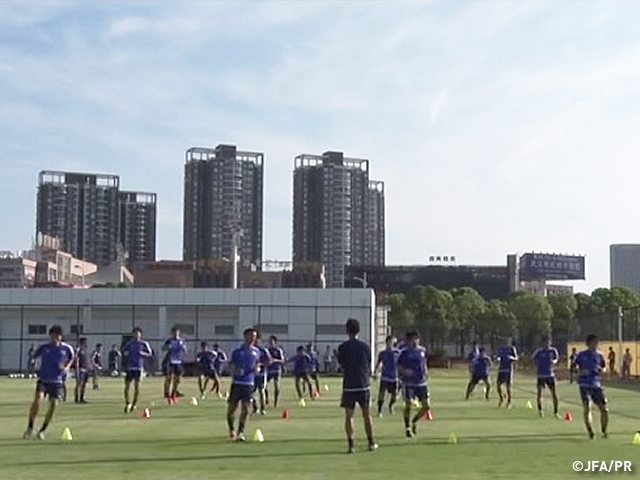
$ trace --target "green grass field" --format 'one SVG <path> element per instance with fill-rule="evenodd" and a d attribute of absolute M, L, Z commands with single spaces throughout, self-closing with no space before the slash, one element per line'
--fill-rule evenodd
<path fill-rule="evenodd" d="M 89 405 L 62 404 L 45 442 L 21 440 L 35 380 L 0 379 L 0 478 L 37 480 L 114 479 L 156 480 L 190 478 L 251 479 L 266 478 L 270 480 L 348 478 L 386 479 L 401 478 L 471 479 L 484 478 L 524 479 L 535 475 L 546 480 L 579 477 L 571 468 L 575 460 L 632 460 L 640 470 L 640 446 L 632 446 L 633 433 L 640 427 L 639 412 L 640 395 L 629 389 L 607 388 L 611 410 L 610 439 L 589 441 L 584 434 L 576 386 L 560 381 L 561 413 L 571 411 L 574 422 L 559 421 L 551 415 L 550 402 L 546 403 L 547 417 L 539 418 L 536 411 L 525 408 L 526 400 L 535 401 L 533 378 L 520 375 L 516 380 L 515 409 L 498 409 L 495 400 L 488 402 L 481 399 L 481 388 L 468 403 L 462 400 L 466 379 L 465 372 L 434 371 L 430 383 L 434 420 L 421 422 L 417 439 L 405 439 L 401 414 L 375 420 L 380 450 L 374 453 L 366 452 L 361 424 L 358 420 L 359 450 L 353 457 L 345 454 L 342 411 L 338 407 L 339 383 L 337 379 L 326 381 L 330 388 L 318 402 L 307 402 L 307 408 L 298 407 L 293 395 L 292 380 L 285 379 L 285 402 L 278 411 L 270 410 L 266 417 L 253 417 L 250 421 L 248 434 L 260 427 L 266 439 L 265 443 L 234 444 L 227 442 L 223 400 L 210 398 L 193 407 L 186 399 L 174 407 L 161 403 L 159 379 L 146 379 L 143 385 L 140 408 L 148 406 L 153 417 L 143 421 L 139 411 L 127 416 L 122 413 L 121 380 L 108 378 L 102 379 L 102 390 L 88 393 Z M 189 397 L 197 394 L 195 379 L 186 379 L 182 389 Z M 73 442 L 64 442 L 59 438 L 64 427 L 70 427 L 74 437 Z M 450 432 L 456 432 L 458 445 L 447 444 Z M 290 420 L 280 419 L 283 408 L 290 410 Z M 617 475 L 635 477 L 635 472 Z"/>

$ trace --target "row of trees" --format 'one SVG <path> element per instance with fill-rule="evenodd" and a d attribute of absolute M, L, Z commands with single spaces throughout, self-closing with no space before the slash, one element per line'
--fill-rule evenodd
<path fill-rule="evenodd" d="M 628 289 L 619 287 L 597 289 L 590 295 L 580 293 L 573 295 L 562 294 L 544 297 L 526 292 L 515 292 L 503 301 L 499 300 L 485 301 L 474 288 L 464 287 L 445 292 L 432 286 L 418 286 L 406 295 L 392 294 L 382 300 L 390 306 L 389 320 L 395 335 L 410 329 L 418 330 L 425 344 L 435 351 L 443 349 L 445 344 L 457 344 L 461 355 L 468 344 L 476 340 L 495 348 L 507 338 L 514 338 L 521 349 L 530 350 L 538 346 L 541 335 L 550 334 L 557 346 L 564 347 L 567 341 L 576 339 L 593 332 L 603 339 L 618 339 L 618 313 L 623 312 L 623 339 L 634 341 L 639 338 L 639 321 L 640 296 Z"/>

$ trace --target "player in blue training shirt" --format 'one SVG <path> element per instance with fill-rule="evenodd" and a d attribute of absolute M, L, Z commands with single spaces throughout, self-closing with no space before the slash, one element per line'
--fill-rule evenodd
<path fill-rule="evenodd" d="M 398 390 L 398 371 L 397 360 L 401 352 L 395 348 L 396 338 L 392 336 L 387 336 L 385 340 L 386 348 L 379 353 L 375 371 L 377 372 L 381 366 L 381 373 L 379 385 L 378 400 L 378 416 L 382 417 L 382 410 L 386 393 L 389 393 L 390 397 L 388 408 L 390 414 L 393 414 Z"/>
<path fill-rule="evenodd" d="M 406 334 L 406 347 L 400 354 L 397 361 L 398 369 L 402 383 L 403 393 L 405 403 L 404 416 L 404 421 L 407 438 L 410 438 L 417 434 L 417 423 L 430 408 L 429 401 L 429 393 L 427 381 L 427 352 L 425 348 L 419 345 L 420 340 L 417 331 L 411 331 Z M 421 404 L 419 409 L 411 420 L 411 408 L 413 399 L 417 399 Z"/>
<path fill-rule="evenodd" d="M 34 353 L 34 359 L 40 359 L 40 366 L 34 399 L 32 403 L 28 419 L 28 426 L 22 438 L 27 439 L 32 439 L 34 430 L 34 424 L 40 408 L 45 397 L 49 396 L 49 407 L 42 425 L 37 434 L 37 438 L 41 440 L 45 439 L 45 432 L 53 417 L 58 402 L 61 398 L 63 393 L 63 378 L 74 361 L 75 355 L 72 347 L 62 341 L 62 328 L 56 325 L 50 328 L 49 333 L 50 341 L 38 347 Z"/>
<path fill-rule="evenodd" d="M 468 367 L 470 375 L 472 375 L 474 363 L 476 359 L 479 355 L 480 346 L 478 342 L 476 341 L 475 341 L 470 352 L 467 356 L 467 359 Z"/>
<path fill-rule="evenodd" d="M 312 358 L 305 352 L 304 346 L 299 346 L 296 350 L 296 356 L 292 357 L 288 362 L 293 363 L 293 372 L 295 387 L 299 400 L 303 399 L 303 384 L 308 387 L 310 393 L 310 397 L 313 398 L 313 391 L 309 377 L 309 373 L 311 369 Z"/>
<path fill-rule="evenodd" d="M 273 397 L 274 401 L 273 407 L 277 409 L 280 393 L 280 384 L 284 366 L 286 361 L 284 352 L 278 345 L 278 340 L 276 336 L 270 336 L 270 346 L 268 350 L 271 358 L 271 362 L 267 370 L 267 384 L 273 381 L 274 389 L 274 393 Z M 266 397 L 266 402 L 268 405 L 268 387 L 265 391 Z"/>
<path fill-rule="evenodd" d="M 497 388 L 499 399 L 499 408 L 504 402 L 504 397 L 502 387 L 504 384 L 506 387 L 506 407 L 511 408 L 512 394 L 511 387 L 513 379 L 514 364 L 518 359 L 518 355 L 515 346 L 512 344 L 501 347 L 498 352 L 498 361 L 499 363 L 497 379 Z"/>
<path fill-rule="evenodd" d="M 544 336 L 542 340 L 542 347 L 537 349 L 532 355 L 532 359 L 537 368 L 537 403 L 538 411 L 540 416 L 544 415 L 542 408 L 542 391 L 545 386 L 551 391 L 553 401 L 554 415 L 559 418 L 558 407 L 559 402 L 556 390 L 554 366 L 559 360 L 559 354 L 556 348 L 551 345 L 551 341 L 549 336 Z"/>
<path fill-rule="evenodd" d="M 207 342 L 201 342 L 201 349 L 196 356 L 196 362 L 198 366 L 199 373 L 198 378 L 198 386 L 201 398 L 201 399 L 205 399 L 208 384 L 209 380 L 215 379 L 215 369 L 216 353 L 208 348 Z"/>
<path fill-rule="evenodd" d="M 261 337 L 259 331 L 256 338 L 255 346 L 260 352 L 260 357 L 258 367 L 255 378 L 255 385 L 254 392 L 258 393 L 259 406 L 253 397 L 253 412 L 254 414 L 259 412 L 260 415 L 265 415 L 266 411 L 266 399 L 267 373 L 268 367 L 271 362 L 271 358 L 268 349 L 260 345 Z"/>
<path fill-rule="evenodd" d="M 183 372 L 183 358 L 186 351 L 186 342 L 180 336 L 180 331 L 178 327 L 174 326 L 171 330 L 172 336 L 166 340 L 163 346 L 163 350 L 166 354 L 165 363 L 165 371 L 164 396 L 170 404 L 173 404 L 180 395 L 178 390 Z"/>
<path fill-rule="evenodd" d="M 75 403 L 83 404 L 87 403 L 85 399 L 86 386 L 88 382 L 90 368 L 88 347 L 86 338 L 81 338 L 75 353 L 76 354 L 75 361 L 76 376 L 75 397 Z"/>
<path fill-rule="evenodd" d="M 125 413 L 129 413 L 135 409 L 138 402 L 139 394 L 139 386 L 144 370 L 145 361 L 152 356 L 152 350 L 150 346 L 147 342 L 142 340 L 143 331 L 139 328 L 135 327 L 132 332 L 132 338 L 128 344 L 121 350 L 124 355 L 126 363 L 126 372 L 124 384 Z M 134 393 L 132 403 L 130 400 L 130 388 L 132 381 L 134 384 Z"/>
<path fill-rule="evenodd" d="M 244 343 L 232 352 L 230 360 L 230 366 L 232 377 L 232 381 L 230 395 L 228 401 L 227 420 L 229 432 L 229 437 L 231 441 L 240 441 L 245 442 L 246 438 L 244 432 L 250 407 L 252 403 L 255 381 L 255 376 L 259 366 L 261 353 L 259 349 L 254 345 L 257 337 L 257 331 L 253 328 L 249 328 L 244 331 Z M 235 414 L 240 404 L 241 410 L 237 434 L 234 426 L 235 422 Z"/>
<path fill-rule="evenodd" d="M 219 348 L 219 346 L 216 342 L 213 346 L 213 351 L 216 356 L 214 363 L 214 375 L 212 387 L 209 393 L 216 394 L 220 397 L 222 396 L 221 389 L 221 385 L 223 369 L 228 360 L 227 354 Z"/>
<path fill-rule="evenodd" d="M 490 368 L 492 364 L 490 357 L 486 355 L 484 347 L 479 347 L 478 354 L 473 362 L 471 378 L 467 387 L 465 398 L 465 400 L 468 400 L 476 385 L 481 381 L 485 384 L 485 399 L 489 400 L 491 387 L 490 376 Z"/>
<path fill-rule="evenodd" d="M 578 382 L 580 395 L 583 406 L 583 415 L 585 426 L 591 439 L 595 438 L 591 422 L 590 413 L 590 400 L 600 409 L 601 430 L 603 438 L 609 437 L 607 431 L 609 416 L 608 411 L 607 400 L 604 394 L 601 383 L 601 375 L 606 369 L 606 365 L 604 356 L 598 349 L 598 337 L 592 334 L 587 336 L 586 342 L 587 348 L 576 355 L 572 365 L 578 372 Z"/>
<path fill-rule="evenodd" d="M 320 389 L 319 366 L 319 356 L 317 352 L 313 343 L 309 343 L 306 348 L 306 352 L 311 359 L 310 369 L 309 374 L 309 378 L 313 381 L 313 385 L 315 385 L 315 392 L 311 392 L 312 399 L 320 396 Z"/>
<path fill-rule="evenodd" d="M 349 340 L 341 344 L 338 349 L 338 361 L 341 367 L 343 375 L 341 405 L 345 410 L 345 430 L 348 442 L 348 454 L 355 453 L 354 422 L 355 405 L 359 405 L 362 413 L 365 431 L 367 438 L 369 451 L 374 451 L 378 449 L 374 436 L 373 422 L 370 410 L 370 402 L 371 352 L 370 346 L 357 338 L 360 330 L 360 323 L 354 319 L 348 319 L 345 326 Z"/>

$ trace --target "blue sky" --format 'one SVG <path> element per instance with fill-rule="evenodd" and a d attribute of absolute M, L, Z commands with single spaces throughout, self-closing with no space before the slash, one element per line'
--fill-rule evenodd
<path fill-rule="evenodd" d="M 180 258 L 182 235 L 182 179 L 184 152 L 188 147 L 234 143 L 242 149 L 265 151 L 265 259 L 290 259 L 292 157 L 300 153 L 319 153 L 331 149 L 371 160 L 371 177 L 387 182 L 387 263 L 392 264 L 424 264 L 430 255 L 456 255 L 460 264 L 504 264 L 506 253 L 532 250 L 587 254 L 587 281 L 575 285 L 582 291 L 608 285 L 608 244 L 640 241 L 637 210 L 640 205 L 640 29 L 640 2 L 494 2 L 355 2 L 65 2 L 0 2 L 0 203 L 2 207 L 0 249 L 27 248 L 33 234 L 37 172 L 42 169 L 63 169 L 120 174 L 122 187 L 159 193 L 158 257 Z"/>

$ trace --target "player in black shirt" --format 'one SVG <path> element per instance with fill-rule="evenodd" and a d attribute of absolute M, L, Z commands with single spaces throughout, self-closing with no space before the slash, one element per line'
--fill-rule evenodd
<path fill-rule="evenodd" d="M 355 453 L 354 434 L 354 422 L 353 418 L 356 404 L 360 406 L 362 412 L 365 430 L 367 436 L 369 451 L 375 451 L 378 447 L 374 440 L 373 423 L 370 411 L 370 400 L 371 352 L 369 345 L 357 338 L 360 330 L 359 322 L 354 319 L 348 319 L 346 323 L 346 332 L 350 339 L 340 345 L 338 351 L 338 359 L 343 374 L 342 397 L 341 405 L 345 410 L 345 430 L 348 442 L 348 453 Z"/>

